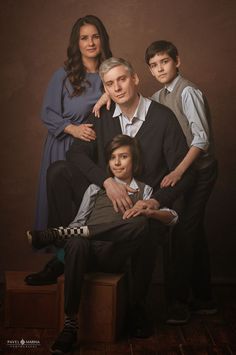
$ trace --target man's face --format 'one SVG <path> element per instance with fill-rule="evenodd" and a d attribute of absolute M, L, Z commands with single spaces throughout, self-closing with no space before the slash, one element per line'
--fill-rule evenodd
<path fill-rule="evenodd" d="M 178 73 L 178 69 L 180 65 L 180 61 L 178 56 L 176 62 L 166 53 L 157 53 L 156 55 L 149 60 L 149 68 L 152 74 L 160 83 L 165 85 L 168 84 L 174 80 Z"/>
<path fill-rule="evenodd" d="M 123 105 L 132 104 L 135 99 L 136 99 L 137 95 L 137 88 L 139 81 L 137 74 L 130 74 L 126 67 L 122 65 L 113 68 L 104 75 L 103 80 L 105 90 L 109 95 L 114 102 L 122 106 Z"/>

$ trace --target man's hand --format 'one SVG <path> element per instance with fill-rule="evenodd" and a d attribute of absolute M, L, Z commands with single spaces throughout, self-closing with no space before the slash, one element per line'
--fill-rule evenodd
<path fill-rule="evenodd" d="M 106 193 L 108 197 L 111 201 L 113 205 L 115 211 L 117 212 L 121 211 L 123 213 L 127 210 L 131 208 L 132 208 L 133 204 L 129 196 L 128 197 L 128 192 L 132 192 L 133 193 L 138 192 L 127 185 L 123 184 L 120 184 L 117 182 L 112 178 L 109 178 L 104 181 L 104 187 L 106 191 Z"/>
<path fill-rule="evenodd" d="M 127 219 L 133 217 L 135 217 L 139 215 L 143 215 L 147 217 L 151 217 L 153 215 L 153 211 L 159 209 L 160 205 L 158 201 L 154 199 L 150 199 L 148 200 L 141 200 L 137 201 L 135 205 L 131 208 L 125 211 L 123 215 L 123 219 Z"/>

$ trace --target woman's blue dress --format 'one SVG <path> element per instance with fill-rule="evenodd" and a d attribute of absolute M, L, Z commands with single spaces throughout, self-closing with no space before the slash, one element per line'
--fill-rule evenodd
<path fill-rule="evenodd" d="M 67 125 L 72 124 L 78 125 L 84 122 L 84 121 L 91 111 L 92 108 L 102 94 L 101 80 L 98 73 L 87 73 L 86 78 L 90 83 L 92 85 L 87 85 L 84 93 L 79 96 L 69 97 L 73 90 L 68 78 L 64 84 L 66 76 L 65 69 L 61 68 L 55 72 L 50 81 L 44 98 L 41 117 L 48 130 L 48 132 L 44 146 L 39 179 L 39 185 L 37 197 L 36 212 L 34 230 L 43 230 L 47 228 L 48 216 L 48 209 L 46 187 L 46 173 L 50 164 L 58 160 L 65 160 L 66 153 L 73 141 L 73 137 L 71 135 L 64 133 L 64 129 Z"/>

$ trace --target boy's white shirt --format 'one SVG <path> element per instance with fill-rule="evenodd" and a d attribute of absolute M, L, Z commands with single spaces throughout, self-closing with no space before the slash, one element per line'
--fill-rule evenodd
<path fill-rule="evenodd" d="M 183 91 L 181 95 L 182 101 L 183 112 L 189 122 L 193 136 L 193 139 L 190 146 L 194 146 L 204 151 L 207 151 L 209 144 L 209 127 L 206 116 L 204 100 L 201 90 L 194 88 L 190 86 L 186 86 Z M 182 76 L 180 74 L 169 84 L 164 86 L 167 90 L 171 92 L 174 90 L 175 86 Z M 153 100 L 159 102 L 160 93 L 163 89 L 162 89 L 153 94 L 151 98 Z"/>
<path fill-rule="evenodd" d="M 70 228 L 84 226 L 82 225 L 86 225 L 86 222 L 94 206 L 97 193 L 101 190 L 101 188 L 95 184 L 91 184 L 87 189 L 84 194 L 81 204 L 76 216 L 72 222 L 69 225 Z M 153 188 L 150 186 L 145 184 L 143 196 L 143 200 L 147 200 L 151 198 L 153 192 Z M 173 220 L 167 225 L 173 225 L 177 223 L 178 217 L 176 211 L 166 208 L 161 208 L 160 210 L 164 210 L 169 211 L 173 214 Z M 133 178 L 129 186 L 134 189 L 138 189 L 138 187 L 137 183 L 134 178 Z M 114 180 L 122 184 L 126 184 L 126 183 L 115 177 L 114 176 Z M 128 192 L 129 196 L 133 193 Z"/>

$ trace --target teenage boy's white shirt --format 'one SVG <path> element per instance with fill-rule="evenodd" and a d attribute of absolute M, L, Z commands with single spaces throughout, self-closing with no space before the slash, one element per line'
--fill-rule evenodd
<path fill-rule="evenodd" d="M 92 211 L 93 207 L 94 207 L 97 193 L 101 190 L 101 188 L 95 184 L 91 184 L 87 189 L 84 194 L 80 207 L 76 216 L 69 226 L 70 228 L 82 226 L 86 224 L 87 219 Z M 143 199 L 143 200 L 147 200 L 150 199 L 153 192 L 153 188 L 148 185 L 145 184 L 144 188 Z M 167 225 L 173 225 L 177 223 L 178 217 L 176 211 L 166 208 L 159 209 L 163 211 L 164 210 L 169 211 L 172 213 L 173 217 L 172 221 Z M 133 189 L 137 191 L 138 187 L 137 183 L 134 178 L 133 178 L 129 186 Z M 118 183 L 125 184 L 124 182 L 119 179 L 115 177 L 114 178 Z M 128 194 L 133 194 L 129 192 Z"/>
<path fill-rule="evenodd" d="M 135 136 L 145 120 L 149 107 L 151 103 L 151 100 L 142 96 L 143 95 L 139 94 L 139 102 L 137 107 L 132 118 L 133 119 L 130 119 L 123 114 L 118 104 L 116 104 L 115 109 L 113 115 L 113 117 L 119 117 L 122 133 L 127 135 L 131 137 Z"/>
<path fill-rule="evenodd" d="M 193 139 L 190 146 L 194 146 L 204 151 L 208 150 L 209 144 L 209 127 L 206 116 L 205 110 L 205 106 L 202 92 L 198 89 L 196 89 L 190 86 L 186 86 L 183 91 L 181 95 L 182 101 L 183 112 L 189 122 L 193 136 Z M 178 75 L 171 83 L 164 87 L 170 92 L 174 91 L 175 86 L 180 79 L 182 75 Z M 159 96 L 162 89 L 154 94 L 151 98 L 155 101 L 159 102 Z"/>

